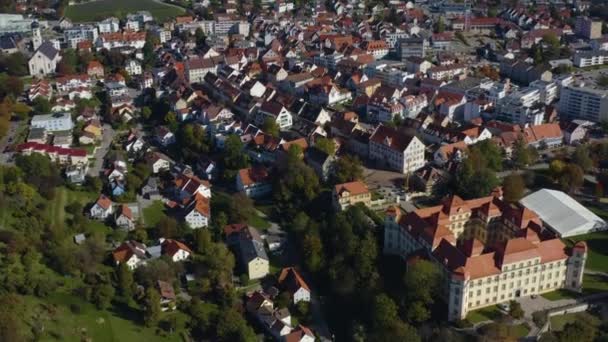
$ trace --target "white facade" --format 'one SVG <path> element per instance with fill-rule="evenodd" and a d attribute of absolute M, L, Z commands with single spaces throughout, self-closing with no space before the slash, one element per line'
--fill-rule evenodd
<path fill-rule="evenodd" d="M 78 43 L 85 41 L 89 41 L 93 43 L 97 40 L 98 36 L 98 31 L 97 27 L 90 25 L 78 25 L 80 26 L 75 26 L 64 31 L 64 38 L 66 42 L 70 48 L 76 48 Z"/>
<path fill-rule="evenodd" d="M 196 229 L 209 226 L 208 225 L 208 217 L 199 212 L 194 208 L 194 209 L 187 214 L 184 218 L 185 220 L 191 228 Z"/>
<path fill-rule="evenodd" d="M 55 114 L 36 115 L 32 118 L 31 123 L 31 128 L 44 128 L 47 132 L 62 131 L 68 131 L 73 129 L 73 124 L 72 119 L 70 113 L 53 113 Z"/>
<path fill-rule="evenodd" d="M 138 61 L 134 60 L 129 60 L 126 65 L 125 69 L 129 75 L 133 76 L 134 75 L 141 75 L 142 73 L 142 67 L 140 63 Z"/>
<path fill-rule="evenodd" d="M 99 33 L 103 34 L 106 33 L 112 33 L 119 32 L 120 30 L 119 20 L 116 18 L 112 17 L 106 19 L 102 21 L 97 24 Z"/>
<path fill-rule="evenodd" d="M 608 91 L 589 87 L 569 86 L 561 88 L 558 113 L 563 117 L 567 117 L 573 119 L 582 119 L 594 122 L 600 122 L 608 120 Z"/>

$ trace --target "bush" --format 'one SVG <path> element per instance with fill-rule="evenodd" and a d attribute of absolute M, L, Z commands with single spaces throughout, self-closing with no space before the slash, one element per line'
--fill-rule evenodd
<path fill-rule="evenodd" d="M 81 309 L 80 305 L 73 303 L 69 306 L 71 312 L 75 314 L 80 314 L 82 310 Z"/>
<path fill-rule="evenodd" d="M 247 274 L 244 273 L 240 275 L 239 280 L 241 284 L 241 286 L 247 286 L 249 282 L 249 278 Z"/>
<path fill-rule="evenodd" d="M 534 312 L 532 315 L 533 321 L 536 325 L 536 326 L 540 328 L 544 326 L 546 324 L 548 317 L 547 318 L 547 313 L 544 311 L 537 311 L 539 312 Z"/>
<path fill-rule="evenodd" d="M 469 321 L 465 319 L 456 321 L 453 323 L 455 327 L 461 329 L 473 327 L 473 324 Z"/>

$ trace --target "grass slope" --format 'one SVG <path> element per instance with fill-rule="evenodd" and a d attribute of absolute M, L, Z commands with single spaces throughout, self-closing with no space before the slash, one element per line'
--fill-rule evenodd
<path fill-rule="evenodd" d="M 120 18 L 124 18 L 127 14 L 141 10 L 146 10 L 150 12 L 159 23 L 174 17 L 183 14 L 184 10 L 176 6 L 164 4 L 159 1 L 149 0 L 98 0 L 87 3 L 69 6 L 65 12 L 65 16 L 76 22 L 81 22 L 101 20 L 113 16 Z"/>

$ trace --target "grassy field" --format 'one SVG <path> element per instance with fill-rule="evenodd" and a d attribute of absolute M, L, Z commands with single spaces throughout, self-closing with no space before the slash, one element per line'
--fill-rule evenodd
<path fill-rule="evenodd" d="M 86 340 L 101 341 L 182 341 L 178 332 L 162 336 L 156 334 L 156 329 L 148 328 L 138 323 L 141 313 L 134 309 L 124 309 L 117 313 L 114 308 L 109 311 L 99 310 L 93 305 L 74 295 L 62 293 L 57 293 L 44 300 L 29 296 L 24 297 L 28 315 L 25 319 L 31 325 L 43 325 L 44 333 L 40 341 L 72 341 L 77 342 Z M 183 314 L 177 313 L 170 313 L 178 316 L 178 322 L 184 320 Z M 164 317 L 170 315 L 165 313 Z"/>
<path fill-rule="evenodd" d="M 542 294 L 541 296 L 551 301 L 555 301 L 565 299 L 571 299 L 580 296 L 578 293 L 566 290 L 561 289 L 559 290 L 558 290 Z"/>
<path fill-rule="evenodd" d="M 567 323 L 572 323 L 576 321 L 579 321 L 586 325 L 588 324 L 593 326 L 597 326 L 601 323 L 598 318 L 586 312 L 581 312 L 577 313 L 573 313 L 551 317 L 551 331 L 558 331 L 562 330 Z"/>
<path fill-rule="evenodd" d="M 112 16 L 120 18 L 124 18 L 127 14 L 141 10 L 146 10 L 150 12 L 158 22 L 163 22 L 169 19 L 184 13 L 183 9 L 176 6 L 169 5 L 153 0 L 99 0 L 81 4 L 69 6 L 65 12 L 65 16 L 76 22 L 83 22 L 100 20 Z"/>
<path fill-rule="evenodd" d="M 247 223 L 252 226 L 260 230 L 266 230 L 270 228 L 270 224 L 266 219 L 261 217 L 258 215 L 252 215 L 254 216 L 250 217 Z"/>
<path fill-rule="evenodd" d="M 144 209 L 143 210 L 143 217 L 144 223 L 146 227 L 155 227 L 162 217 L 165 216 L 164 209 L 164 204 L 160 201 L 155 201 L 152 205 Z"/>
<path fill-rule="evenodd" d="M 608 292 L 608 279 L 598 275 L 584 275 L 583 280 L 583 295 L 589 295 L 602 292 Z"/>
<path fill-rule="evenodd" d="M 485 321 L 494 320 L 498 318 L 503 316 L 503 314 L 496 305 L 484 308 L 468 313 L 467 318 L 466 318 L 470 323 L 474 324 Z"/>
<path fill-rule="evenodd" d="M 588 258 L 586 264 L 586 269 L 604 272 L 608 272 L 608 232 L 604 231 L 602 232 L 598 232 L 571 237 L 571 240 L 575 242 L 582 241 L 586 241 L 589 250 L 588 253 Z"/>

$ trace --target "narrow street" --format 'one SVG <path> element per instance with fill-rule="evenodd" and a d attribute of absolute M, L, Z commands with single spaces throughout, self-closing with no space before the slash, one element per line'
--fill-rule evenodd
<path fill-rule="evenodd" d="M 113 128 L 108 124 L 103 124 L 103 132 L 101 144 L 95 150 L 93 157 L 94 158 L 93 165 L 89 167 L 87 175 L 91 177 L 99 177 L 101 171 L 103 166 L 103 162 L 104 158 L 108 151 L 113 138 L 114 138 L 115 132 Z"/>

